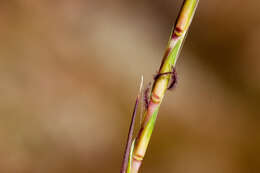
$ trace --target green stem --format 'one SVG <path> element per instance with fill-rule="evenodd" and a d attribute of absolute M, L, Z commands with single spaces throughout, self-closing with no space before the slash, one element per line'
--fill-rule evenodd
<path fill-rule="evenodd" d="M 144 115 L 144 119 L 140 130 L 136 139 L 131 162 L 132 162 L 131 167 L 131 173 L 137 173 L 140 167 L 148 146 L 150 139 L 151 135 L 153 131 L 159 109 L 161 103 L 163 99 L 165 93 L 167 89 L 168 84 L 171 74 L 167 75 L 162 75 L 157 78 L 154 82 L 150 100 L 147 111 L 145 111 Z M 178 17 L 175 25 L 172 31 L 168 44 L 165 54 L 163 58 L 159 73 L 164 73 L 171 72 L 173 68 L 171 67 L 175 67 L 177 59 L 184 41 L 186 35 L 194 14 L 199 0 L 184 0 L 184 2 Z"/>

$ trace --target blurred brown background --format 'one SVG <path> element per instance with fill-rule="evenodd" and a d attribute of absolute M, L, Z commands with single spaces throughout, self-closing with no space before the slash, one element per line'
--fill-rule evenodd
<path fill-rule="evenodd" d="M 0 173 L 80 173 L 119 172 L 130 118 L 141 75 L 143 74 L 147 83 L 151 80 L 160 64 L 171 28 L 183 0 L 162 0 L 158 1 L 138 0 L 37 0 L 0 0 L 0 115 Z M 146 173 L 170 172 L 181 173 L 260 173 L 260 57 L 260 11 L 260 1 L 214 0 L 209 1 L 201 0 L 184 47 L 177 65 L 179 79 L 177 88 L 172 92 L 167 93 L 161 108 L 156 126 L 141 172 Z"/>

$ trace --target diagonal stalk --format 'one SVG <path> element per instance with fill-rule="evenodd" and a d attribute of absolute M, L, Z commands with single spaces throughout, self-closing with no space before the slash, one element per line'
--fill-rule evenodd
<path fill-rule="evenodd" d="M 154 81 L 149 103 L 147 110 L 144 113 L 144 119 L 135 142 L 131 160 L 131 173 L 137 173 L 140 167 L 148 146 L 157 116 L 161 102 L 162 102 L 165 92 L 167 89 L 169 81 L 171 76 L 169 72 L 172 72 L 173 68 L 174 68 L 183 43 L 188 30 L 195 12 L 199 0 L 184 0 L 182 7 L 171 34 L 166 51 L 165 53 L 160 67 L 159 74 L 168 74 L 166 75 L 161 75 Z"/>

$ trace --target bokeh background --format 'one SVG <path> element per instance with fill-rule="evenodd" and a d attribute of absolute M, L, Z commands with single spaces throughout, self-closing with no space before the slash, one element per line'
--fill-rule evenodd
<path fill-rule="evenodd" d="M 145 83 L 151 81 L 160 64 L 172 25 L 183 0 L 61 0 L 0 0 L 0 160 L 0 173 L 82 173 L 119 172 L 130 118 L 141 75 L 144 75 Z M 177 64 L 178 84 L 174 91 L 167 93 L 160 110 L 158 119 L 141 172 L 146 173 L 170 172 L 181 173 L 254 173 L 260 172 L 260 54 L 259 44 L 260 40 L 260 1 L 214 0 L 209 1 L 201 0 L 184 47 Z"/>

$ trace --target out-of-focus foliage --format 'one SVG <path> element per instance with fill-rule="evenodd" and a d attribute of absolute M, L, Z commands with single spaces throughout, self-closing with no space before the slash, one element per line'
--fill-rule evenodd
<path fill-rule="evenodd" d="M 39 173 L 43 172 L 54 173 L 119 172 L 124 146 L 133 105 L 138 88 L 138 82 L 142 73 L 148 83 L 159 67 L 170 30 L 182 1 L 178 0 L 151 1 L 145 0 L 136 1 L 104 0 L 68 0 L 62 1 L 40 0 L 1 0 L 0 5 L 0 116 L 0 173 Z M 260 67 L 260 51 L 259 47 L 260 37 L 260 16 L 259 9 L 260 1 L 210 0 L 212 1 L 201 1 L 177 65 L 179 79 L 177 88 L 166 96 L 159 113 L 158 119 L 142 172 L 209 173 L 247 173 L 260 172 L 260 133 Z"/>

